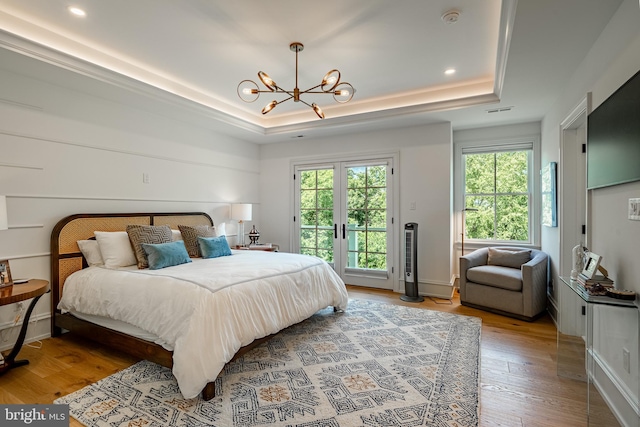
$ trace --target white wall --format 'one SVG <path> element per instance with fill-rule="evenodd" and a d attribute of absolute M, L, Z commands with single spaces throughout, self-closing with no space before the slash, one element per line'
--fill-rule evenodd
<path fill-rule="evenodd" d="M 0 194 L 7 194 L 9 230 L 0 231 L 0 259 L 9 259 L 13 277 L 50 279 L 50 233 L 57 221 L 69 214 L 95 212 L 167 212 L 206 211 L 216 223 L 227 222 L 230 235 L 235 233 L 235 222 L 228 219 L 229 202 L 258 203 L 258 147 L 253 144 L 216 134 L 208 129 L 90 95 L 68 88 L 10 72 L 0 66 Z M 32 316 L 37 322 L 29 326 L 28 340 L 49 335 L 50 299 L 48 294 L 41 298 Z M 12 348 L 20 325 L 13 327 L 15 305 L 0 307 L 0 349 Z M 143 183 L 143 172 L 149 175 L 149 184 Z M 247 224 L 246 233 L 252 224 Z"/>
<path fill-rule="evenodd" d="M 593 108 L 597 106 L 640 69 L 640 8 L 637 0 L 625 0 L 592 48 L 582 64 L 572 77 L 554 107 L 544 116 L 542 130 L 542 163 L 559 160 L 560 123 L 591 91 Z M 640 222 L 627 220 L 627 204 L 630 197 L 640 197 L 640 181 L 591 191 L 587 208 L 588 221 L 589 249 L 603 256 L 603 263 L 619 288 L 630 289 L 640 293 L 640 265 L 637 248 L 640 241 Z M 595 333 L 610 334 L 609 338 L 595 336 L 604 371 L 610 373 L 598 381 L 609 381 L 602 385 L 603 389 L 623 391 L 608 396 L 618 415 L 629 425 L 638 425 L 638 401 L 640 393 L 638 383 L 638 342 L 639 330 L 638 309 L 618 310 L 602 310 L 598 317 L 600 325 L 595 327 Z M 544 227 L 542 237 L 542 247 L 551 257 L 556 273 L 560 244 L 558 231 Z M 631 373 L 623 371 L 621 362 L 623 347 L 631 351 Z M 624 332 L 611 335 L 612 330 Z M 631 393 L 624 397 L 624 391 Z"/>
<path fill-rule="evenodd" d="M 452 252 L 451 227 L 451 123 L 438 124 L 321 139 L 297 140 L 284 143 L 264 145 L 260 147 L 261 240 L 270 241 L 280 244 L 282 250 L 289 250 L 291 242 L 291 220 L 293 213 L 291 194 L 293 189 L 291 162 L 304 159 L 316 159 L 325 156 L 340 156 L 346 158 L 352 155 L 399 152 L 399 165 L 396 172 L 400 183 L 400 218 L 396 218 L 397 223 L 417 222 L 419 226 L 419 268 L 420 293 L 444 295 L 451 295 L 451 282 L 450 269 Z M 411 200 L 416 202 L 416 210 L 409 210 Z M 401 277 L 402 268 L 395 268 Z M 404 290 L 404 284 L 400 283 L 398 287 Z"/>

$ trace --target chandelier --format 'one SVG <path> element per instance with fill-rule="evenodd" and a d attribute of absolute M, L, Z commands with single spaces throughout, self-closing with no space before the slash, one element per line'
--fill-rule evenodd
<path fill-rule="evenodd" d="M 290 50 L 296 53 L 296 82 L 294 90 L 286 90 L 278 86 L 267 74 L 262 71 L 257 72 L 259 79 L 268 90 L 260 90 L 259 86 L 252 80 L 244 80 L 239 83 L 237 90 L 239 97 L 244 101 L 248 103 L 256 101 L 261 93 L 281 93 L 288 94 L 288 97 L 279 101 L 274 100 L 268 103 L 262 110 L 262 114 L 266 114 L 272 110 L 279 104 L 292 99 L 296 102 L 301 102 L 313 109 L 313 110 L 319 118 L 324 119 L 325 116 L 321 108 L 315 103 L 310 104 L 301 99 L 301 94 L 331 94 L 337 103 L 346 103 L 350 101 L 354 94 L 355 90 L 352 85 L 346 82 L 340 82 L 340 70 L 334 69 L 325 74 L 320 84 L 303 91 L 298 88 L 298 53 L 304 49 L 303 43 L 295 42 L 290 44 Z"/>

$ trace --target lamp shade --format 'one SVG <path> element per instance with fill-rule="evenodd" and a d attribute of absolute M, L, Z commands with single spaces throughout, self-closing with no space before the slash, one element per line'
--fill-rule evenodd
<path fill-rule="evenodd" d="M 231 204 L 231 219 L 242 221 L 250 221 L 252 218 L 252 204 Z"/>
<path fill-rule="evenodd" d="M 0 230 L 7 230 L 8 228 L 8 217 L 6 203 L 6 196 L 2 195 L 1 197 L 0 195 Z"/>

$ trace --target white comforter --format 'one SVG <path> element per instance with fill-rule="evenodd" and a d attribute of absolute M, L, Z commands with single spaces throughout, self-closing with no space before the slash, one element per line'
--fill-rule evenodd
<path fill-rule="evenodd" d="M 111 318 L 129 323 L 157 335 L 165 347 L 173 350 L 173 371 L 184 398 L 196 397 L 206 384 L 214 380 L 240 347 L 247 345 L 254 340 L 277 332 L 309 317 L 317 311 L 328 306 L 345 309 L 349 298 L 344 283 L 328 264 L 316 258 L 295 254 L 254 251 L 233 251 L 233 255 L 214 259 L 195 259 L 190 263 L 158 270 L 87 268 L 73 274 L 65 281 L 63 296 L 58 306 L 63 312 L 72 311 Z"/>

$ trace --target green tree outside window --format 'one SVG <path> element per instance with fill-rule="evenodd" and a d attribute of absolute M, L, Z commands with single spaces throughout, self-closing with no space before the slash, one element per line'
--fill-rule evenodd
<path fill-rule="evenodd" d="M 529 183 L 529 158 L 531 150 L 471 154 L 465 154 L 463 158 L 465 171 L 465 182 L 464 207 L 470 210 L 465 213 L 465 225 L 466 235 L 469 239 L 524 242 L 529 240 L 529 225 L 531 198 Z"/>

